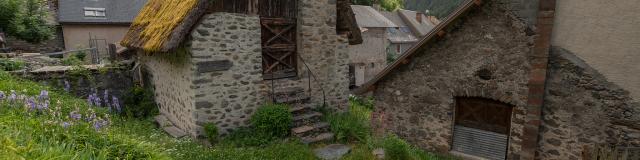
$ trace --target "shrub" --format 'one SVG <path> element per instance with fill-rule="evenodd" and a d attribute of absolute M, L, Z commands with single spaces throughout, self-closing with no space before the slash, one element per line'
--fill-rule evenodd
<path fill-rule="evenodd" d="M 204 130 L 207 138 L 210 143 L 213 144 L 217 142 L 219 133 L 216 125 L 212 123 L 206 123 L 204 126 Z"/>
<path fill-rule="evenodd" d="M 293 122 L 293 116 L 289 111 L 288 106 L 280 104 L 268 104 L 258 109 L 255 114 L 251 117 L 251 121 L 255 128 L 257 132 L 259 132 L 276 137 L 283 137 L 288 135 L 290 129 Z"/>
<path fill-rule="evenodd" d="M 74 57 L 81 61 L 84 61 L 86 57 L 87 56 L 86 51 L 78 51 L 75 55 L 74 53 Z"/>
<path fill-rule="evenodd" d="M 24 62 L 20 61 L 15 61 L 4 59 L 0 59 L 0 70 L 7 71 L 14 71 L 22 69 L 24 66 Z"/>
<path fill-rule="evenodd" d="M 74 55 L 70 56 L 68 56 L 68 57 L 61 60 L 61 63 L 66 66 L 70 66 L 79 65 L 83 64 L 83 61 L 76 56 Z"/>
<path fill-rule="evenodd" d="M 408 143 L 394 135 L 389 135 L 384 138 L 382 143 L 383 147 L 385 150 L 385 159 L 394 160 L 403 160 L 412 159 L 410 151 L 411 147 Z"/>
<path fill-rule="evenodd" d="M 150 116 L 157 115 L 159 111 L 158 110 L 154 101 L 152 92 L 140 87 L 134 87 L 128 91 L 128 93 L 124 95 L 124 104 L 123 113 L 125 116 L 137 118 L 145 118 Z"/>
<path fill-rule="evenodd" d="M 359 102 L 358 98 L 350 97 L 351 104 L 350 102 L 349 112 L 339 113 L 331 113 L 324 111 L 325 115 L 328 115 L 326 120 L 330 123 L 331 129 L 336 135 L 336 140 L 344 142 L 352 141 L 356 141 L 365 142 L 369 138 L 371 134 L 370 125 L 370 118 L 371 110 L 364 102 Z M 367 105 L 370 106 L 374 105 Z"/>
<path fill-rule="evenodd" d="M 277 138 L 262 132 L 258 132 L 253 128 L 240 128 L 232 132 L 221 140 L 221 144 L 224 146 L 241 147 L 252 147 L 265 146 L 271 143 L 276 140 L 277 140 Z"/>

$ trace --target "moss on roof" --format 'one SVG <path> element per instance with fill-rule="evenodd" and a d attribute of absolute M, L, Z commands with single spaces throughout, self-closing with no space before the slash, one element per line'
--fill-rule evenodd
<path fill-rule="evenodd" d="M 149 0 L 134 20 L 127 34 L 122 42 L 122 45 L 136 48 L 140 48 L 148 52 L 153 52 L 166 51 L 165 46 L 167 42 L 171 39 L 175 29 L 191 14 L 193 9 L 197 7 L 199 0 Z"/>

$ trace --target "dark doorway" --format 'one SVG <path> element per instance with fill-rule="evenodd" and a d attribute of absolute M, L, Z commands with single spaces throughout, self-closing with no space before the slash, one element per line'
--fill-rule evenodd
<path fill-rule="evenodd" d="M 261 18 L 262 34 L 263 74 L 265 79 L 276 79 L 293 77 L 297 76 L 297 43 L 296 39 L 297 35 L 297 0 L 259 0 L 259 14 Z"/>
<path fill-rule="evenodd" d="M 456 100 L 456 107 L 452 150 L 458 152 L 469 155 L 492 159 L 505 159 L 508 146 L 508 137 L 510 130 L 511 118 L 513 106 L 508 104 L 493 100 L 481 98 L 458 97 Z"/>

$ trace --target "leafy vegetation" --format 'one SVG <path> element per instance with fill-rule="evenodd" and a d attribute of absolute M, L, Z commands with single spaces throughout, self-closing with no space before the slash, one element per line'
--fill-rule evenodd
<path fill-rule="evenodd" d="M 147 118 L 154 115 L 157 115 L 159 112 L 155 102 L 153 98 L 153 94 L 152 92 L 141 87 L 134 87 L 127 92 L 123 97 L 124 103 L 123 113 L 125 116 L 137 118 Z"/>
<path fill-rule="evenodd" d="M 389 11 L 395 11 L 395 10 L 403 8 L 404 0 L 352 0 L 352 3 L 355 5 L 363 5 L 372 6 L 375 4 L 379 4 L 381 8 L 386 10 Z"/>
<path fill-rule="evenodd" d="M 168 136 L 162 130 L 155 127 L 151 118 L 132 118 L 124 116 L 119 116 L 101 105 L 96 105 L 97 101 L 95 97 L 85 100 L 74 97 L 66 93 L 62 89 L 43 86 L 36 83 L 15 78 L 4 72 L 0 71 L 0 159 L 146 159 L 210 159 L 287 160 L 317 160 L 310 147 L 292 139 L 284 138 L 278 138 L 271 135 L 280 135 L 267 132 L 258 132 L 256 128 L 247 128 L 236 130 L 220 140 L 211 148 L 205 147 L 189 138 L 175 139 Z M 343 158 L 348 160 L 375 159 L 371 152 L 375 148 L 385 148 L 390 159 L 453 159 L 446 157 L 441 157 L 425 152 L 410 145 L 395 136 L 374 137 L 369 134 L 353 134 L 365 138 L 355 141 L 348 141 L 354 148 L 352 152 Z M 345 118 L 360 121 L 359 123 L 345 123 L 345 126 L 354 126 L 366 124 L 369 120 L 367 116 L 373 107 L 373 100 L 352 97 L 349 115 L 357 118 Z M 267 105 L 265 110 L 278 111 L 272 113 L 279 113 L 285 105 Z M 208 135 L 217 135 L 215 127 L 204 127 Z M 272 119 L 284 116 L 275 116 L 267 119 Z"/>
<path fill-rule="evenodd" d="M 279 104 L 267 104 L 267 105 L 260 107 L 256 112 L 251 118 L 252 125 L 254 125 L 256 131 L 262 133 L 276 137 L 283 137 L 288 135 L 292 125 L 293 121 L 293 116 L 289 111 L 289 107 L 285 105 Z"/>
<path fill-rule="evenodd" d="M 49 39 L 53 36 L 53 31 L 52 27 L 48 25 L 46 21 L 48 14 L 48 10 L 46 6 L 46 1 L 40 0 L 4 0 L 0 2 L 0 28 L 6 29 L 7 34 L 32 43 L 39 43 Z"/>
<path fill-rule="evenodd" d="M 219 134 L 218 129 L 216 125 L 212 123 L 208 123 L 204 125 L 204 130 L 207 138 L 210 143 L 215 144 L 217 142 Z"/>
<path fill-rule="evenodd" d="M 392 134 L 387 135 L 383 137 L 376 137 L 371 134 L 369 123 L 370 121 L 370 115 L 374 107 L 374 100 L 371 98 L 361 98 L 353 96 L 349 97 L 350 103 L 349 112 L 341 113 L 329 114 L 328 119 L 332 127 L 332 131 L 337 134 L 337 140 L 343 142 L 347 142 L 355 144 L 352 152 L 342 159 L 348 160 L 375 159 L 376 157 L 372 153 L 373 150 L 381 148 L 385 150 L 385 159 L 396 160 L 424 160 L 437 159 L 441 160 L 448 159 L 457 159 L 457 158 L 450 156 L 432 154 L 424 151 L 409 144 L 407 142 Z"/>
<path fill-rule="evenodd" d="M 406 9 L 424 12 L 424 11 L 429 10 L 429 11 L 428 15 L 435 16 L 439 18 L 439 19 L 443 19 L 445 18 L 455 10 L 464 0 L 427 0 L 429 1 L 421 0 L 404 0 L 404 5 Z"/>
<path fill-rule="evenodd" d="M 370 105 L 356 97 L 350 97 L 351 102 L 349 108 L 349 112 L 331 112 L 334 114 L 331 114 L 325 111 L 326 119 L 330 123 L 331 129 L 335 134 L 338 141 L 343 142 L 351 142 L 355 141 L 360 142 L 365 142 L 371 135 L 371 129 L 369 123 L 372 105 Z"/>
<path fill-rule="evenodd" d="M 19 70 L 24 68 L 25 63 L 22 61 L 14 60 L 4 59 L 0 59 L 0 70 L 5 71 L 14 71 Z"/>
<path fill-rule="evenodd" d="M 4 72 L 0 71 L 0 91 L 2 91 L 0 103 L 0 159 L 92 159 L 97 160 L 110 159 L 231 159 L 297 160 L 302 159 L 315 159 L 310 148 L 298 142 L 279 139 L 271 141 L 266 145 L 255 147 L 232 147 L 225 144 L 237 143 L 246 139 L 225 139 L 225 143 L 220 143 L 212 148 L 207 148 L 187 138 L 175 139 L 168 136 L 161 130 L 155 127 L 151 119 L 135 119 L 111 115 L 107 109 L 89 105 L 86 100 L 75 98 L 61 89 L 42 86 L 36 83 L 15 78 Z M 17 95 L 36 96 L 44 90 L 51 90 L 48 94 L 49 100 L 53 103 L 48 106 L 51 110 L 42 112 L 30 111 L 23 105 L 7 101 L 11 96 L 11 90 L 15 90 Z M 94 112 L 97 118 L 109 119 L 109 124 L 97 130 L 92 122 L 88 122 L 84 119 L 91 116 Z M 81 115 L 81 120 L 72 120 L 76 115 Z"/>

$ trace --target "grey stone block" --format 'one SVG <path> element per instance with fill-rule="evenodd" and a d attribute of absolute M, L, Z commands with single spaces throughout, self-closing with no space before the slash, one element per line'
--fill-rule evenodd
<path fill-rule="evenodd" d="M 227 60 L 218 60 L 220 61 L 215 61 L 201 62 L 197 63 L 197 69 L 198 73 L 205 73 L 217 71 L 225 71 L 230 69 L 233 65 L 233 64 L 231 61 Z"/>

